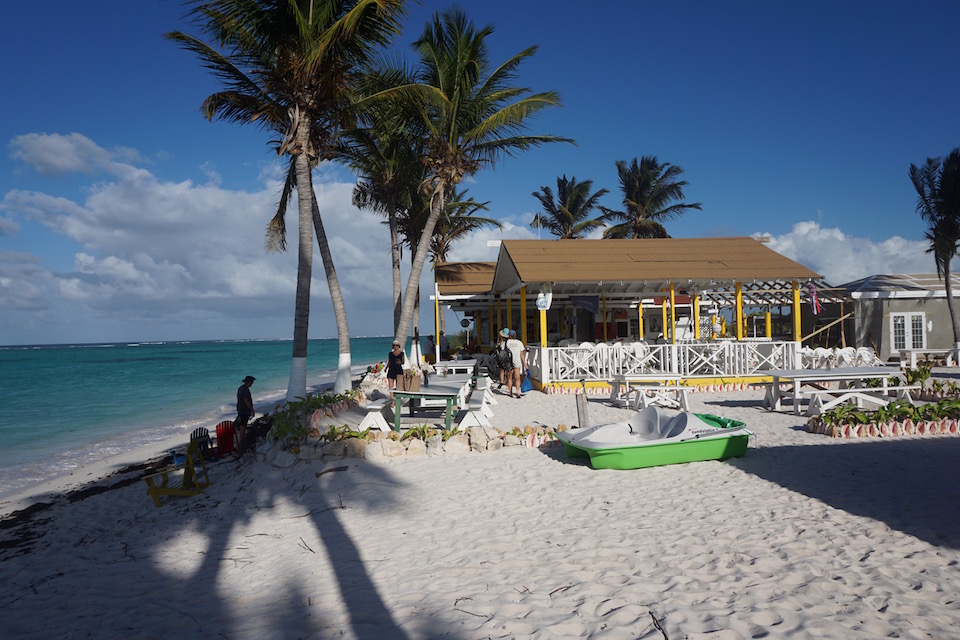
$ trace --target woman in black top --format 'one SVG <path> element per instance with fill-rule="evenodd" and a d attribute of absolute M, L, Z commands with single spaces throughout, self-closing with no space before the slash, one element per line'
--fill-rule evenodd
<path fill-rule="evenodd" d="M 387 372 L 388 388 L 391 392 L 395 389 L 397 376 L 402 375 L 405 359 L 405 355 L 399 342 L 394 341 L 387 360 Z"/>

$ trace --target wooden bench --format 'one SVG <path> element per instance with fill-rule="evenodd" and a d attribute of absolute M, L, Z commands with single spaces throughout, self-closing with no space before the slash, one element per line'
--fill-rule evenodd
<path fill-rule="evenodd" d="M 162 506 L 160 495 L 181 496 L 196 495 L 202 492 L 210 483 L 203 457 L 200 454 L 199 444 L 197 440 L 191 440 L 186 450 L 185 461 L 182 465 L 174 465 L 157 472 L 149 474 L 143 478 L 147 485 L 147 492 L 152 498 L 157 508 Z M 175 484 L 176 478 L 175 474 L 181 471 L 179 487 Z M 203 481 L 199 477 L 196 467 L 198 463 L 202 471 Z"/>

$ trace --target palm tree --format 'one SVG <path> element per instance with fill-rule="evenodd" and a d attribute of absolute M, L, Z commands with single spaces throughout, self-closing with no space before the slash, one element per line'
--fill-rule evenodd
<path fill-rule="evenodd" d="M 616 162 L 623 198 L 624 211 L 616 211 L 603 208 L 605 220 L 618 223 L 605 230 L 603 238 L 665 238 L 670 237 L 663 225 L 667 221 L 677 218 L 691 209 L 701 210 L 701 203 L 684 203 L 683 188 L 689 183 L 676 179 L 684 173 L 680 167 L 666 163 L 660 164 L 655 156 L 643 156 L 639 163 L 635 157 L 629 166 L 624 160 Z"/>
<path fill-rule="evenodd" d="M 353 191 L 353 204 L 361 209 L 366 209 L 385 215 L 390 237 L 393 289 L 393 333 L 398 328 L 401 308 L 401 243 L 398 219 L 411 205 L 409 195 L 412 189 L 416 189 L 423 178 L 423 170 L 415 145 L 416 139 L 395 128 L 381 126 L 383 120 L 369 128 L 357 129 L 348 133 L 349 142 L 345 146 L 342 158 L 352 167 L 359 177 Z"/>
<path fill-rule="evenodd" d="M 545 143 L 571 140 L 554 136 L 523 134 L 528 118 L 546 108 L 560 105 L 559 95 L 554 92 L 531 93 L 528 88 L 512 86 L 520 64 L 535 53 L 536 47 L 527 48 L 494 68 L 490 64 L 486 39 L 494 31 L 490 25 L 477 30 L 460 10 L 454 9 L 435 15 L 413 46 L 420 56 L 419 83 L 396 89 L 418 106 L 422 125 L 426 130 L 425 142 L 428 179 L 425 184 L 429 197 L 429 214 L 419 239 L 404 297 L 400 322 L 395 339 L 405 340 L 413 317 L 415 294 L 435 228 L 453 189 L 463 178 L 493 164 L 504 155 L 512 155 Z"/>
<path fill-rule="evenodd" d="M 468 235 L 485 227 L 494 227 L 502 230 L 502 225 L 498 220 L 474 215 L 479 211 L 487 211 L 489 202 L 478 203 L 467 197 L 467 188 L 460 191 L 454 189 L 451 193 L 443 214 L 437 222 L 429 248 L 431 260 L 435 263 L 447 261 L 451 249 L 454 243 L 465 239 Z"/>
<path fill-rule="evenodd" d="M 556 200 L 549 186 L 541 186 L 540 191 L 531 193 L 541 202 L 543 212 L 536 213 L 530 226 L 547 230 L 561 239 L 578 239 L 593 230 L 603 227 L 605 223 L 601 217 L 590 219 L 590 213 L 599 206 L 599 199 L 608 193 L 608 189 L 601 189 L 591 194 L 592 180 L 578 182 L 574 176 L 569 181 L 565 175 L 557 178 L 557 189 Z"/>
<path fill-rule="evenodd" d="M 335 390 L 350 389 L 350 345 L 344 305 L 313 189 L 311 172 L 318 162 L 334 157 L 339 127 L 352 116 L 350 109 L 356 70 L 366 61 L 375 47 L 384 45 L 398 32 L 405 0 L 193 0 L 191 14 L 198 29 L 217 43 L 219 49 L 191 35 L 175 31 L 166 36 L 198 56 L 223 85 L 223 89 L 205 99 L 200 109 L 205 118 L 255 124 L 281 137 L 275 143 L 278 155 L 292 157 L 277 215 L 281 217 L 294 184 L 297 192 L 299 233 L 298 270 L 292 361 L 287 401 L 306 395 L 306 364 L 312 255 L 312 231 L 316 235 L 328 282 L 338 330 L 340 356 Z M 282 248 L 284 225 L 275 218 L 268 227 L 268 241 Z"/>
<path fill-rule="evenodd" d="M 929 226 L 925 235 L 930 243 L 927 253 L 933 253 L 938 275 L 945 283 L 946 299 L 952 323 L 955 356 L 960 356 L 960 328 L 953 304 L 951 273 L 951 263 L 960 246 L 960 148 L 956 148 L 942 161 L 938 158 L 928 158 L 926 164 L 920 167 L 910 164 L 909 176 L 918 195 L 916 210 Z"/>
<path fill-rule="evenodd" d="M 430 244 L 430 257 L 435 269 L 437 263 L 446 262 L 453 244 L 466 238 L 472 233 L 486 227 L 494 227 L 502 230 L 502 224 L 494 219 L 473 215 L 479 211 L 486 211 L 489 202 L 478 203 L 467 197 L 467 188 L 460 191 L 453 189 L 443 214 L 437 222 Z M 446 314 L 441 311 L 439 318 L 439 331 L 446 333 Z"/>

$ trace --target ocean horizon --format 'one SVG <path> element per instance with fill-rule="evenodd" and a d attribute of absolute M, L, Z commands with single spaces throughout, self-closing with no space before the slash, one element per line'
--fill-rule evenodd
<path fill-rule="evenodd" d="M 235 418 L 236 391 L 246 374 L 256 377 L 252 390 L 258 415 L 271 410 L 285 399 L 291 364 L 292 339 L 239 339 L 235 340 L 159 341 L 0 346 L 0 379 L 4 380 L 5 409 L 0 415 L 0 497 L 65 474 L 85 465 L 183 434 L 186 439 L 197 426 L 211 428 L 222 420 Z M 307 358 L 307 387 L 313 391 L 333 384 L 338 360 L 338 338 L 310 339 Z M 351 338 L 351 360 L 355 375 L 385 359 L 393 336 Z"/>

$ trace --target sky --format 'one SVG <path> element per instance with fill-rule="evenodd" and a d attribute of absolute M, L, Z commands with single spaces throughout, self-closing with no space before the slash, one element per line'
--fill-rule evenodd
<path fill-rule="evenodd" d="M 492 24 L 491 59 L 498 63 L 534 44 L 539 49 L 522 67 L 518 83 L 535 91 L 558 90 L 564 105 L 536 115 L 527 131 L 573 138 L 577 144 L 552 144 L 508 159 L 471 177 L 465 185 L 504 229 L 482 231 L 453 248 L 451 260 L 496 260 L 495 240 L 539 237 L 529 224 L 539 205 L 532 193 L 566 175 L 610 190 L 601 203 L 618 210 L 622 201 L 614 162 L 651 155 L 684 169 L 686 199 L 703 207 L 665 225 L 672 237 L 769 235 L 769 246 L 839 284 L 872 274 L 934 272 L 908 169 L 960 146 L 960 83 L 956 82 L 955 42 L 960 6 L 955 0 L 920 0 L 910 3 L 653 2 L 613 0 L 586 5 L 560 0 L 487 0 L 459 5 L 477 25 Z M 263 232 L 278 203 L 281 171 L 266 134 L 255 127 L 203 119 L 198 106 L 219 87 L 193 56 L 162 37 L 165 32 L 190 29 L 182 1 L 55 0 L 43 4 L 5 3 L 0 10 L 0 56 L 5 97 L 0 112 L 0 345 L 292 337 L 297 252 L 266 253 Z M 350 205 L 354 176 L 337 165 L 322 165 L 313 178 L 346 303 L 351 336 L 391 335 L 391 282 L 387 231 L 376 215 Z M 309 336 L 334 338 L 336 331 L 321 263 L 315 259 Z M 452 4 L 427 0 L 412 6 L 392 51 L 413 60 L 410 47 L 431 14 Z M 421 333 L 432 333 L 432 321 L 424 310 Z M 429 269 L 422 281 L 425 296 L 433 290 Z"/>

